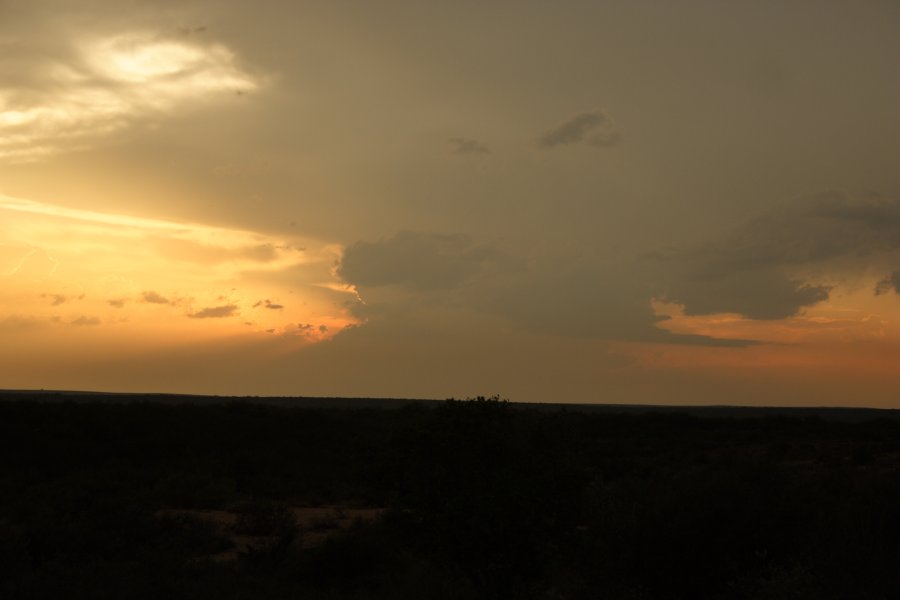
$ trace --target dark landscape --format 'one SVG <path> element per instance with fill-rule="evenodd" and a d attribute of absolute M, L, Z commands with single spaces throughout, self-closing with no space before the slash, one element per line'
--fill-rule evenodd
<path fill-rule="evenodd" d="M 23 598 L 363 598 L 887 599 L 900 597 L 900 430 L 897 411 L 866 410 L 542 405 L 514 404 L 497 397 L 442 401 L 234 398 L 41 392 L 4 392 L 0 401 L 0 520 L 1 598 Z"/>

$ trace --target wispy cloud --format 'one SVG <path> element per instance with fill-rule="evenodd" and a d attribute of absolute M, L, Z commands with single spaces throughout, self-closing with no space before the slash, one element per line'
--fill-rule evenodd
<path fill-rule="evenodd" d="M 454 137 L 447 140 L 453 148 L 454 153 L 462 155 L 483 155 L 490 154 L 490 149 L 484 144 L 477 140 L 469 138 Z"/>
<path fill-rule="evenodd" d="M 596 147 L 606 147 L 615 146 L 621 143 L 623 138 L 620 132 L 616 128 L 613 121 L 603 109 L 596 109 L 575 115 L 541 135 L 538 141 L 538 146 L 545 149 L 553 148 L 558 146 L 580 144 Z"/>
<path fill-rule="evenodd" d="M 22 317 L 50 326 L 90 323 L 84 319 L 97 319 L 110 329 L 147 338 L 178 340 L 254 334 L 273 328 L 280 330 L 311 319 L 329 326 L 328 333 L 318 332 L 309 342 L 333 336 L 354 319 L 345 303 L 356 301 L 355 291 L 340 282 L 332 270 L 342 251 L 341 245 L 293 235 L 282 237 L 260 232 L 73 209 L 0 195 L 0 260 L 0 314 L 14 314 L 26 307 Z M 241 307 L 249 307 L 258 299 L 263 310 L 254 311 L 252 328 L 225 317 L 238 316 Z M 67 335 L 78 335 L 73 328 Z"/>
<path fill-rule="evenodd" d="M 170 304 L 171 302 L 169 299 L 158 293 L 154 291 L 146 291 L 142 293 L 141 298 L 143 302 L 153 304 Z"/>
<path fill-rule="evenodd" d="M 71 321 L 71 324 L 77 326 L 95 326 L 101 324 L 101 319 L 94 317 L 80 316 L 75 319 Z"/>
<path fill-rule="evenodd" d="M 240 67 L 233 52 L 223 45 L 194 38 L 168 38 L 147 30 L 94 39 L 71 39 L 68 44 L 59 43 L 58 51 L 21 45 L 4 60 L 4 83 L 0 81 L 0 160 L 19 162 L 33 161 L 59 152 L 93 145 L 99 139 L 143 119 L 154 119 L 203 99 L 257 89 L 260 82 Z"/>
<path fill-rule="evenodd" d="M 224 318 L 238 315 L 239 311 L 239 306 L 232 304 L 205 308 L 189 315 L 189 317 L 197 319 L 216 318 Z"/>

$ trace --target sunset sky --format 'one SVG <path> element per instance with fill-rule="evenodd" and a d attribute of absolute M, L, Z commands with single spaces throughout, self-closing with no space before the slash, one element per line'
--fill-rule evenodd
<path fill-rule="evenodd" d="M 900 406 L 900 2 L 888 1 L 474 1 L 0 0 L 0 388 L 227 394 L 443 398 L 498 394 L 516 401 L 684 404 Z"/>

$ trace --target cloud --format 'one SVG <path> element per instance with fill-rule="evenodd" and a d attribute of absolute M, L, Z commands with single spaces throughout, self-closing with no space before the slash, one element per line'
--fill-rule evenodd
<path fill-rule="evenodd" d="M 900 271 L 894 271 L 894 272 L 879 282 L 875 289 L 875 295 L 882 295 L 892 291 L 900 295 Z"/>
<path fill-rule="evenodd" d="M 224 318 L 238 315 L 238 305 L 230 304 L 226 305 L 205 308 L 189 315 L 190 318 L 200 319 L 211 318 Z"/>
<path fill-rule="evenodd" d="M 641 264 L 626 258 L 612 261 L 590 256 L 557 255 L 549 257 L 528 257 L 523 267 L 472 285 L 469 301 L 482 310 L 503 316 L 530 330 L 571 337 L 626 341 L 738 346 L 753 344 L 750 340 L 721 340 L 699 335 L 675 335 L 657 326 L 661 318 L 654 313 L 651 303 L 657 283 L 653 273 L 641 268 Z"/>
<path fill-rule="evenodd" d="M 772 320 L 787 318 L 797 314 L 801 309 L 828 300 L 831 286 L 807 284 L 775 269 L 755 269 L 747 271 L 738 271 L 713 277 L 687 277 L 673 284 L 668 291 L 667 298 L 684 305 L 686 315 L 701 315 L 719 313 L 737 313 L 751 319 Z"/>
<path fill-rule="evenodd" d="M 453 147 L 454 153 L 464 155 L 483 155 L 490 154 L 490 150 L 487 146 L 475 139 L 455 137 L 448 140 L 448 141 Z"/>
<path fill-rule="evenodd" d="M 62 294 L 41 294 L 41 298 L 50 298 L 52 306 L 59 306 L 68 302 L 75 301 L 79 301 L 84 299 L 86 295 L 82 293 L 76 296 L 69 296 Z"/>
<path fill-rule="evenodd" d="M 0 249 L 9 249 L 0 287 L 0 318 L 31 304 L 28 315 L 48 324 L 53 317 L 66 324 L 80 315 L 91 315 L 116 326 L 117 339 L 152 339 L 164 344 L 182 343 L 189 335 L 201 338 L 239 334 L 251 336 L 271 328 L 281 331 L 301 321 L 328 325 L 328 333 L 314 331 L 306 340 L 311 344 L 334 336 L 346 325 L 356 321 L 344 303 L 357 298 L 354 290 L 341 283 L 332 270 L 343 249 L 338 243 L 293 235 L 279 238 L 263 232 L 73 209 L 0 195 Z M 165 239 L 187 241 L 192 248 L 210 249 L 235 257 L 222 261 L 183 260 L 160 252 L 159 241 Z M 23 257 L 53 257 L 52 278 L 34 276 Z M 215 318 L 237 315 L 237 307 L 249 306 L 260 299 L 265 309 L 253 311 L 252 332 L 237 323 L 243 319 Z M 174 317 L 195 315 L 187 334 Z M 103 338 L 99 346 L 118 343 L 112 338 Z M 83 301 L 75 302 L 83 290 L 87 293 Z M 91 335 L 86 329 L 72 335 Z"/>
<path fill-rule="evenodd" d="M 900 201 L 878 197 L 854 198 L 840 192 L 828 192 L 798 202 L 750 221 L 714 241 L 666 253 L 661 258 L 660 268 L 668 274 L 667 299 L 684 305 L 686 314 L 692 315 L 731 312 L 758 319 L 779 319 L 796 314 L 802 309 L 827 299 L 832 286 L 820 279 L 840 280 L 871 268 L 893 263 L 900 248 Z M 889 278 L 876 287 L 876 293 L 888 292 L 894 281 Z"/>
<path fill-rule="evenodd" d="M 10 315 L 0 319 L 0 332 L 11 333 L 27 332 L 35 329 L 43 325 L 42 321 L 33 317 L 29 317 L 16 315 Z"/>
<path fill-rule="evenodd" d="M 878 256 L 900 249 L 900 201 L 880 197 L 854 198 L 839 192 L 828 192 L 801 201 L 753 220 L 729 233 L 725 239 L 718 240 L 700 250 L 711 257 L 706 263 L 709 274 L 739 270 L 810 264 L 845 258 L 855 258 L 871 264 Z"/>
<path fill-rule="evenodd" d="M 202 243 L 174 237 L 163 237 L 158 240 L 156 245 L 162 255 L 166 257 L 198 264 L 208 264 L 213 265 L 231 261 L 241 261 L 266 263 L 271 262 L 279 258 L 279 254 L 290 249 L 282 248 L 278 249 L 270 243 L 256 244 L 230 248 L 223 246 Z"/>
<path fill-rule="evenodd" d="M 75 319 L 70 322 L 71 325 L 80 326 L 93 326 L 100 325 L 102 321 L 98 318 L 94 317 L 79 316 L 79 317 Z"/>
<path fill-rule="evenodd" d="M 92 38 L 82 33 L 61 28 L 54 32 L 58 40 L 20 38 L 11 44 L 0 44 L 0 52 L 5 53 L 2 65 L 4 77 L 0 85 L 0 159 L 16 162 L 34 161 L 59 152 L 89 147 L 101 138 L 141 121 L 152 121 L 166 114 L 217 94 L 221 97 L 230 92 L 258 88 L 258 82 L 240 68 L 234 53 L 222 44 L 196 38 L 170 37 L 154 31 L 130 31 Z"/>
<path fill-rule="evenodd" d="M 707 336 L 669 333 L 660 326 L 666 317 L 657 315 L 652 304 L 655 299 L 681 305 L 685 317 L 731 313 L 752 320 L 769 321 L 789 318 L 829 299 L 835 288 L 873 269 L 893 273 L 878 285 L 878 294 L 900 289 L 900 274 L 889 267 L 900 261 L 900 201 L 873 196 L 856 198 L 840 193 L 826 193 L 797 201 L 748 221 L 705 242 L 641 256 L 602 257 L 592 247 L 575 243 L 513 248 L 477 243 L 465 235 L 406 232 L 374 242 L 358 242 L 348 248 L 336 272 L 357 289 L 364 303 L 355 308 L 357 316 L 399 323 L 415 311 L 454 309 L 501 316 L 529 330 L 596 339 L 700 345 L 750 345 L 752 339 L 718 339 Z"/>
<path fill-rule="evenodd" d="M 146 291 L 142 293 L 142 300 L 144 303 L 157 304 L 170 304 L 173 302 L 168 299 L 160 294 L 154 291 Z"/>
<path fill-rule="evenodd" d="M 372 242 L 360 241 L 347 248 L 337 270 L 339 276 L 349 284 L 373 287 L 396 285 L 423 290 L 451 288 L 477 273 L 496 255 L 488 246 L 473 244 L 467 236 L 456 234 L 435 234 L 403 231 L 390 238 Z"/>
<path fill-rule="evenodd" d="M 272 310 L 280 310 L 284 309 L 284 305 L 275 303 L 273 303 L 268 299 L 256 302 L 253 306 L 253 308 L 261 307 Z"/>
<path fill-rule="evenodd" d="M 563 145 L 582 144 L 595 147 L 609 147 L 619 145 L 622 141 L 622 134 L 615 129 L 615 125 L 611 118 L 601 108 L 575 115 L 556 127 L 545 132 L 538 140 L 538 147 L 548 149 Z"/>
<path fill-rule="evenodd" d="M 582 338 L 718 345 L 746 345 L 753 342 L 742 340 L 717 340 L 705 337 L 673 334 L 655 326 L 660 319 L 652 310 L 653 282 L 641 279 L 645 274 L 628 261 L 611 261 L 543 248 L 516 256 L 458 234 L 432 234 L 403 232 L 394 237 L 374 242 L 358 242 L 348 248 L 337 271 L 347 282 L 356 286 L 364 303 L 354 307 L 358 317 L 400 324 L 415 314 L 448 311 L 455 314 L 467 312 L 498 317 L 530 331 Z"/>

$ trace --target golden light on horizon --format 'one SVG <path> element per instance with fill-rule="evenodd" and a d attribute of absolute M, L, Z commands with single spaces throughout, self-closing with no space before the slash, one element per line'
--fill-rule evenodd
<path fill-rule="evenodd" d="M 356 291 L 333 278 L 332 269 L 341 247 L 311 239 L 274 237 L 262 233 L 202 225 L 70 209 L 0 195 L 0 312 L 0 325 L 7 333 L 44 331 L 38 338 L 51 346 L 60 329 L 87 331 L 94 344 L 102 345 L 103 334 L 131 338 L 131 344 L 164 345 L 241 336 L 284 336 L 301 345 L 326 340 L 356 320 L 349 316 L 347 306 L 356 300 Z"/>
<path fill-rule="evenodd" d="M 713 345 L 696 345 L 620 342 L 611 344 L 611 353 L 629 357 L 642 369 L 657 372 L 680 373 L 687 376 L 727 377 L 732 381 L 755 385 L 761 380 L 796 386 L 831 383 L 842 386 L 857 384 L 863 390 L 895 380 L 900 374 L 900 302 L 895 294 L 875 295 L 871 292 L 878 282 L 873 280 L 835 287 L 828 300 L 807 308 L 799 314 L 784 319 L 754 320 L 735 314 L 686 315 L 682 305 L 654 300 L 652 306 L 656 315 L 668 317 L 656 325 L 673 333 L 699 335 L 721 340 L 743 340 L 749 343 L 742 347 L 720 347 Z M 885 397 L 875 403 L 891 402 Z"/>

